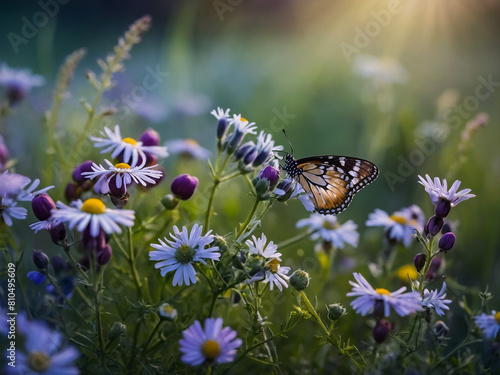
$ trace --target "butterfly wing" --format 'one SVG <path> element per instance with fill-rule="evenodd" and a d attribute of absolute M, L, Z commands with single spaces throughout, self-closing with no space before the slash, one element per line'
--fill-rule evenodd
<path fill-rule="evenodd" d="M 379 172 L 377 167 L 372 163 L 363 159 L 341 156 L 330 156 L 317 156 L 300 159 L 296 161 L 294 177 L 301 185 L 313 202 L 317 212 L 323 214 L 337 214 L 345 210 L 352 200 L 354 194 L 373 181 L 377 178 Z"/>

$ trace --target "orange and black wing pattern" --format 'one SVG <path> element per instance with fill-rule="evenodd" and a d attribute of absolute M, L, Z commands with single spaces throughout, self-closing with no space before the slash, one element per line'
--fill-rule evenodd
<path fill-rule="evenodd" d="M 338 214 L 346 209 L 352 200 L 354 194 L 373 181 L 377 178 L 379 172 L 377 167 L 372 162 L 357 158 L 331 155 L 310 157 L 296 160 L 288 153 L 283 169 L 300 184 L 313 203 L 316 211 L 322 214 Z"/>

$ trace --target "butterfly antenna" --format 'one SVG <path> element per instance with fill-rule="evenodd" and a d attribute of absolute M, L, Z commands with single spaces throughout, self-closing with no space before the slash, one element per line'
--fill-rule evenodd
<path fill-rule="evenodd" d="M 284 133 L 285 137 L 287 140 L 290 146 L 291 150 L 291 154 L 293 155 L 294 151 L 293 153 L 293 147 L 286 133 L 285 129 L 282 129 L 283 133 Z"/>

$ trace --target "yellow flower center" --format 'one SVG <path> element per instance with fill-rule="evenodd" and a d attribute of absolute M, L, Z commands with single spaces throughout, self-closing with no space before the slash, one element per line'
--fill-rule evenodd
<path fill-rule="evenodd" d="M 337 229 L 339 226 L 338 222 L 336 222 L 336 221 L 332 223 L 332 222 L 325 220 L 323 223 L 322 227 L 326 229 L 331 229 L 329 230 Z"/>
<path fill-rule="evenodd" d="M 136 145 L 137 141 L 135 139 L 128 137 L 121 140 L 124 141 L 122 142 L 128 143 L 134 146 Z"/>
<path fill-rule="evenodd" d="M 241 121 L 244 122 L 248 122 L 248 120 L 242 117 L 241 116 Z"/>
<path fill-rule="evenodd" d="M 271 260 L 266 264 L 268 266 L 270 271 L 273 273 L 277 273 L 279 266 L 280 263 L 278 259 L 275 258 Z"/>
<path fill-rule="evenodd" d="M 212 360 L 216 358 L 220 353 L 221 349 L 219 345 L 216 341 L 212 340 L 207 340 L 203 343 L 202 348 L 202 354 L 208 359 Z"/>
<path fill-rule="evenodd" d="M 50 358 L 47 354 L 38 351 L 35 351 L 31 352 L 27 360 L 28 366 L 30 369 L 36 372 L 44 372 L 49 369 L 51 363 Z"/>
<path fill-rule="evenodd" d="M 390 215 L 390 219 L 400 224 L 405 225 L 407 224 L 407 219 L 404 217 L 400 215 L 392 215 L 391 217 Z"/>
<path fill-rule="evenodd" d="M 129 169 L 131 168 L 130 165 L 129 165 L 125 163 L 117 163 L 119 164 L 115 164 L 115 168 L 122 169 Z"/>
<path fill-rule="evenodd" d="M 94 198 L 91 198 L 86 200 L 83 204 L 80 210 L 91 214 L 104 214 L 106 210 L 106 207 L 102 201 L 98 199 Z"/>
<path fill-rule="evenodd" d="M 408 282 L 408 277 L 413 280 L 416 280 L 417 276 L 417 272 L 414 266 L 409 264 L 400 267 L 396 270 L 396 274 L 399 279 L 404 282 Z"/>
<path fill-rule="evenodd" d="M 185 139 L 185 143 L 189 144 L 187 145 L 195 146 L 199 146 L 199 143 L 193 139 Z"/>
<path fill-rule="evenodd" d="M 497 312 L 494 317 L 497 323 L 500 324 L 500 312 Z"/>
<path fill-rule="evenodd" d="M 386 289 L 382 288 L 378 288 L 375 290 L 378 294 L 383 295 L 391 296 L 389 295 L 391 295 L 389 291 Z"/>

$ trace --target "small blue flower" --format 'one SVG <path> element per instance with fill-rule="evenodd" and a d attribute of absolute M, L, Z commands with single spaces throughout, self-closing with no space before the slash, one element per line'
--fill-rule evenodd
<path fill-rule="evenodd" d="M 461 181 L 457 180 L 453 183 L 449 190 L 448 189 L 446 178 L 441 181 L 438 177 L 435 177 L 433 182 L 430 176 L 426 174 L 425 179 L 419 175 L 419 183 L 424 186 L 426 192 L 430 195 L 432 202 L 436 205 L 440 199 L 446 200 L 450 202 L 452 207 L 465 200 L 475 197 L 475 195 L 470 193 L 471 189 L 465 189 L 458 191 Z"/>
<path fill-rule="evenodd" d="M 440 291 L 436 290 L 430 291 L 427 289 L 424 290 L 424 297 L 422 302 L 422 306 L 427 307 L 433 307 L 439 316 L 445 315 L 443 310 L 449 310 L 448 304 L 449 304 L 453 301 L 446 299 L 446 294 L 445 292 L 446 288 L 446 284 L 444 281 L 442 287 Z"/>
<path fill-rule="evenodd" d="M 32 271 L 28 272 L 27 276 L 35 285 L 39 285 L 43 283 L 46 279 L 46 277 L 44 274 L 37 271 Z"/>
<path fill-rule="evenodd" d="M 500 312 L 497 312 L 493 309 L 490 316 L 484 313 L 478 316 L 474 317 L 475 324 L 482 330 L 486 338 L 492 339 L 496 338 L 497 334 L 500 329 Z"/>

